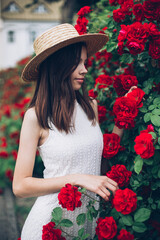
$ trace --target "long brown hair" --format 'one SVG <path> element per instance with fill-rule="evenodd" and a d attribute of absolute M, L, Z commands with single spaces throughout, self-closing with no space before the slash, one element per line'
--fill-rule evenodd
<path fill-rule="evenodd" d="M 50 128 L 48 120 L 52 122 L 58 130 L 62 131 L 63 129 L 66 133 L 70 132 L 70 127 L 72 115 L 74 110 L 75 100 L 76 99 L 83 109 L 87 115 L 89 120 L 91 120 L 94 125 L 95 121 L 95 115 L 92 107 L 90 104 L 90 99 L 86 90 L 85 83 L 82 84 L 82 92 L 73 90 L 70 78 L 71 74 L 76 68 L 80 62 L 82 46 L 85 46 L 85 43 L 75 43 L 67 46 L 59 50 L 50 56 L 40 65 L 39 72 L 39 77 L 36 85 L 35 92 L 29 107 L 35 107 L 36 114 L 40 125 L 43 128 Z"/>

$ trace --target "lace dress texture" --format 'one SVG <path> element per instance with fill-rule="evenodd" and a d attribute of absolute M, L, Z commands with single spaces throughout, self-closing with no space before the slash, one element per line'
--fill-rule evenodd
<path fill-rule="evenodd" d="M 103 147 L 103 137 L 102 133 L 98 124 L 92 126 L 92 122 L 88 120 L 87 116 L 83 110 L 78 102 L 76 100 L 72 121 L 75 130 L 67 134 L 63 130 L 63 132 L 58 131 L 52 123 L 52 128 L 49 132 L 49 135 L 47 139 L 42 145 L 38 147 L 39 152 L 45 167 L 43 174 L 45 178 L 52 178 L 62 176 L 69 174 L 76 174 L 74 173 L 85 174 L 100 175 L 100 165 Z M 53 208 L 60 206 L 58 202 L 58 193 L 55 193 L 46 195 L 37 198 L 26 220 L 22 230 L 21 236 L 21 240 L 42 240 L 42 231 L 43 225 L 45 225 L 51 221 L 51 215 Z M 63 228 L 66 232 L 73 236 L 78 236 L 78 231 L 81 227 L 76 224 L 76 218 L 78 214 L 86 212 L 86 206 L 89 200 L 86 196 L 82 195 L 82 206 L 74 211 L 68 211 L 65 209 L 63 209 L 63 218 L 67 218 L 71 220 L 74 224 L 74 226 L 69 228 Z M 85 226 L 85 232 L 91 234 L 90 240 L 95 235 L 96 220 L 92 223 L 86 221 Z M 74 239 L 63 233 L 62 232 L 62 236 L 66 237 L 67 240 Z M 92 197 L 96 198 L 96 194 L 88 192 Z"/>

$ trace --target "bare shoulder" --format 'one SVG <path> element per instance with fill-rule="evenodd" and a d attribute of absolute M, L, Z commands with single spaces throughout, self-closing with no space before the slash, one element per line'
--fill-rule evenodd
<path fill-rule="evenodd" d="M 41 129 L 40 125 L 39 124 L 35 110 L 35 108 L 33 107 L 31 108 L 29 108 L 25 113 L 22 126 L 24 128 L 27 130 L 32 129 L 33 132 L 35 133 L 35 132 L 40 135 Z"/>

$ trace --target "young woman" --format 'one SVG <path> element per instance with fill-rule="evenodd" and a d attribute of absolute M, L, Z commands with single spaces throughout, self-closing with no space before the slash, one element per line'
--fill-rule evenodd
<path fill-rule="evenodd" d="M 87 70 L 85 66 L 87 61 L 88 56 L 93 54 L 104 46 L 108 39 L 107 35 L 101 34 L 93 34 L 79 35 L 72 25 L 68 24 L 63 24 L 49 30 L 36 39 L 34 45 L 36 55 L 26 66 L 22 74 L 22 78 L 26 81 L 36 81 L 36 87 L 34 95 L 29 108 L 26 112 L 24 118 L 21 131 L 20 141 L 13 182 L 13 191 L 16 196 L 21 197 L 38 197 L 29 214 L 22 230 L 21 240 L 38 240 L 42 239 L 42 227 L 51 221 L 51 213 L 53 209 L 58 206 L 58 200 L 57 196 L 60 189 L 68 183 L 86 188 L 93 196 L 97 194 L 107 201 L 110 195 L 109 189 L 114 194 L 118 187 L 117 183 L 105 176 L 100 176 L 100 167 L 103 145 L 103 140 L 101 131 L 98 124 L 97 104 L 95 100 L 90 99 L 85 89 L 85 77 Z M 37 146 L 45 167 L 44 174 L 44 178 L 35 178 L 32 176 Z M 73 212 L 63 210 L 64 217 L 71 219 L 74 223 L 77 215 L 78 214 L 86 211 L 87 197 L 82 197 L 82 207 L 78 208 Z M 95 222 L 92 224 L 85 224 L 85 231 L 93 237 L 95 232 Z M 75 226 L 64 230 L 72 236 L 77 235 L 78 227 Z M 123 131 L 115 127 L 113 131 L 121 136 Z M 66 235 L 66 239 L 73 239 Z"/>

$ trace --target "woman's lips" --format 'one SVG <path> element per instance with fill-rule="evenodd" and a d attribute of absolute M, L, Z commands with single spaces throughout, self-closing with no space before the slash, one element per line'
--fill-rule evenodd
<path fill-rule="evenodd" d="M 83 83 L 84 81 L 84 79 L 74 79 L 79 83 Z"/>

